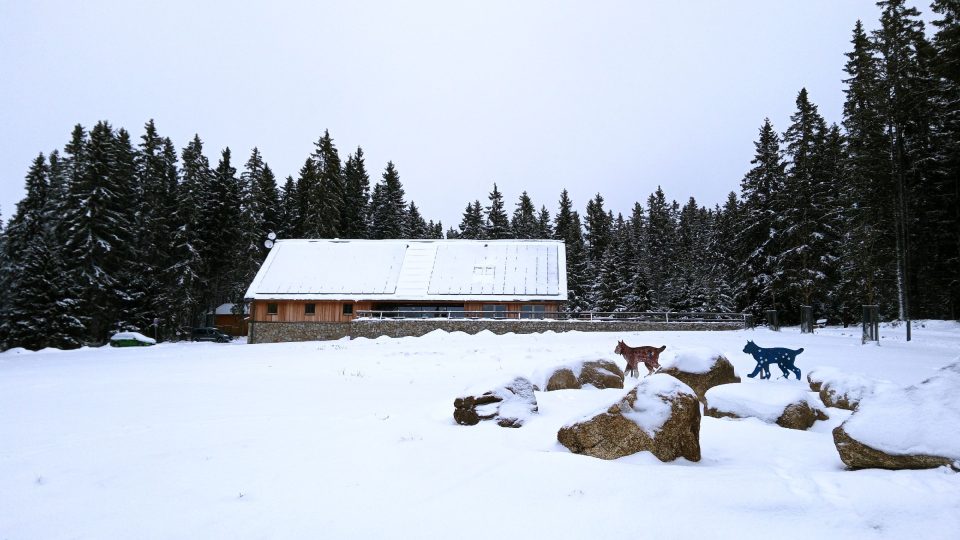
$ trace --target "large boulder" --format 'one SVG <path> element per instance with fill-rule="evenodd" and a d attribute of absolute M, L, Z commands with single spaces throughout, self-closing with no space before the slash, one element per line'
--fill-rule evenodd
<path fill-rule="evenodd" d="M 918 384 L 904 388 L 889 388 L 865 397 L 851 416 L 833 431 L 834 442 L 842 461 L 850 468 L 919 469 L 948 465 L 960 471 L 960 361 L 939 370 L 933 377 Z"/>
<path fill-rule="evenodd" d="M 521 377 L 516 377 L 508 383 L 496 386 L 491 390 L 480 393 L 474 393 L 456 398 L 454 402 L 455 409 L 453 415 L 456 422 L 461 425 L 476 425 L 482 420 L 495 420 L 497 424 L 503 427 L 521 427 L 531 415 L 538 412 L 538 408 L 533 385 L 528 379 Z"/>
<path fill-rule="evenodd" d="M 580 360 L 556 367 L 539 374 L 534 379 L 545 380 L 544 387 L 546 391 L 573 389 L 579 389 L 588 384 L 598 389 L 615 388 L 624 388 L 624 373 L 614 361 L 599 359 L 597 360 Z"/>
<path fill-rule="evenodd" d="M 695 349 L 682 349 L 678 351 L 672 360 L 665 360 L 666 366 L 661 372 L 677 378 L 692 388 L 700 401 L 704 401 L 704 396 L 709 389 L 719 385 L 742 382 L 729 360 L 719 353 L 708 349 L 693 348 Z"/>
<path fill-rule="evenodd" d="M 821 367 L 813 370 L 808 373 L 807 377 L 811 390 L 818 392 L 822 401 L 826 406 L 850 410 L 856 410 L 861 400 L 878 391 L 893 387 L 891 382 L 873 379 L 855 374 L 845 373 L 835 368 L 825 368 Z"/>
<path fill-rule="evenodd" d="M 621 399 L 604 410 L 561 428 L 557 434 L 558 441 L 572 452 L 604 459 L 614 459 L 644 451 L 649 451 L 662 461 L 671 461 L 682 457 L 694 462 L 701 459 L 699 439 L 700 419 L 700 404 L 695 394 L 689 387 L 673 377 L 662 374 L 655 374 L 644 379 Z"/>
<path fill-rule="evenodd" d="M 705 399 L 704 415 L 719 418 L 727 417 L 736 418 L 757 418 L 764 422 L 778 425 L 786 428 L 802 430 L 809 429 L 815 421 L 829 419 L 820 406 L 804 385 L 796 384 L 771 385 L 766 384 L 727 384 L 714 387 L 706 392 Z"/>

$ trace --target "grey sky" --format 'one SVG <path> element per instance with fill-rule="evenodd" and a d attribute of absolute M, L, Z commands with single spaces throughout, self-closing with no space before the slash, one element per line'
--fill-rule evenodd
<path fill-rule="evenodd" d="M 196 131 L 204 141 L 207 156 L 215 164 L 223 147 L 230 146 L 238 170 L 256 145 L 280 179 L 296 173 L 324 129 L 329 129 L 343 157 L 362 145 L 372 182 L 378 180 L 388 159 L 395 162 L 407 193 L 428 219 L 442 219 L 445 228 L 458 225 L 466 202 L 485 198 L 496 181 L 511 213 L 522 189 L 554 215 L 560 191 L 566 186 L 581 213 L 588 199 L 600 191 L 614 212 L 624 211 L 662 185 L 668 197 L 682 202 L 692 195 L 703 204 L 720 203 L 748 169 L 759 125 L 767 115 L 784 131 L 798 90 L 805 85 L 827 120 L 840 122 L 844 57 L 856 19 L 874 29 L 879 12 L 871 0 L 587 2 L 529 1 L 343 2 L 0 1 L 0 208 L 5 221 L 22 195 L 23 177 L 35 153 L 63 147 L 75 122 L 90 128 L 99 118 L 127 128 L 137 140 L 148 118 L 181 149 Z"/>

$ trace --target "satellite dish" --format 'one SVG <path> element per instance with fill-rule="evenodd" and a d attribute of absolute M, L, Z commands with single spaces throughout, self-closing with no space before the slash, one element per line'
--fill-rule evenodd
<path fill-rule="evenodd" d="M 274 242 L 270 239 L 266 239 L 264 243 L 264 246 L 268 249 L 272 248 L 274 246 Z"/>
<path fill-rule="evenodd" d="M 277 237 L 275 233 L 271 231 L 271 232 L 268 233 L 267 238 L 271 241 L 276 240 L 276 236 Z"/>

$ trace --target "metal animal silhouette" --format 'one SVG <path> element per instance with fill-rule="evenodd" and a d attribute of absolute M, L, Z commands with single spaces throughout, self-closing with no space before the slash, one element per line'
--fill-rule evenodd
<path fill-rule="evenodd" d="M 660 353 L 664 351 L 667 346 L 655 347 L 649 346 L 631 347 L 627 345 L 622 341 L 619 340 L 614 352 L 621 355 L 626 359 L 627 363 L 625 374 L 635 377 L 639 377 L 639 373 L 638 366 L 641 361 L 648 368 L 648 375 L 652 374 L 660 369 L 661 367 L 658 361 Z"/>
<path fill-rule="evenodd" d="M 769 379 L 771 376 L 769 366 L 775 363 L 783 373 L 783 378 L 788 378 L 791 371 L 799 381 L 801 374 L 801 370 L 795 366 L 795 362 L 796 356 L 803 352 L 803 348 L 795 350 L 784 348 L 763 348 L 758 346 L 752 341 L 748 341 L 743 350 L 744 353 L 749 354 L 757 361 L 757 365 L 754 371 L 746 376 L 752 378 L 759 374 L 761 375 L 761 379 Z"/>

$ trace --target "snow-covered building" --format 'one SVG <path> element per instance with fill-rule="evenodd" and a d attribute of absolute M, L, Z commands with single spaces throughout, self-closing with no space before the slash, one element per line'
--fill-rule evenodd
<path fill-rule="evenodd" d="M 565 246 L 561 241 L 542 240 L 325 240 L 277 240 L 247 291 L 246 299 L 250 304 L 249 323 L 344 323 L 362 315 L 396 317 L 452 317 L 537 318 L 557 310 L 567 297 Z"/>

